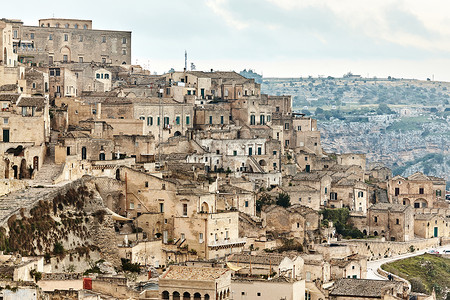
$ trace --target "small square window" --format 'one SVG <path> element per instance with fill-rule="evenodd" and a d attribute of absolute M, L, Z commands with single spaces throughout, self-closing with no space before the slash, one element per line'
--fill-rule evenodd
<path fill-rule="evenodd" d="M 102 36 L 102 43 L 106 43 L 106 36 Z"/>
<path fill-rule="evenodd" d="M 259 292 L 258 291 L 257 296 L 261 296 L 261 293 Z"/>
<path fill-rule="evenodd" d="M 3 120 L 3 124 L 8 124 L 9 123 L 9 119 L 8 118 L 4 118 Z"/>

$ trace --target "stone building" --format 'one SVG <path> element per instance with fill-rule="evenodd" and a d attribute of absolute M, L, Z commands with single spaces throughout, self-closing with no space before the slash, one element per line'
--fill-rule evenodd
<path fill-rule="evenodd" d="M 299 280 L 291 278 L 281 277 L 276 277 L 269 280 L 257 278 L 242 278 L 236 277 L 232 279 L 231 286 L 232 295 L 234 295 L 234 299 L 247 299 L 251 300 L 264 299 L 274 299 L 297 300 L 305 300 L 305 280 Z"/>
<path fill-rule="evenodd" d="M 378 203 L 373 205 L 369 208 L 367 217 L 369 230 L 367 234 L 375 236 L 382 236 L 391 241 L 408 241 L 414 239 L 414 210 L 409 206 L 405 206 L 400 204 L 382 203 Z"/>
<path fill-rule="evenodd" d="M 419 172 L 418 172 L 406 178 L 399 176 L 399 175 L 392 178 L 388 181 L 388 195 L 390 203 L 397 203 L 405 205 L 410 205 L 416 208 L 436 207 L 440 204 L 438 203 L 443 201 L 445 196 L 445 179 L 425 175 Z"/>
<path fill-rule="evenodd" d="M 162 274 L 159 279 L 159 299 L 168 300 L 177 300 L 186 299 L 205 300 L 220 299 L 218 300 L 232 299 L 231 292 L 231 271 L 226 269 L 206 267 L 196 267 L 170 266 L 167 271 Z"/>
<path fill-rule="evenodd" d="M 450 237 L 449 218 L 444 218 L 446 217 L 436 214 L 429 213 L 427 214 L 414 214 L 414 234 L 418 237 L 422 238 L 445 237 Z"/>
<path fill-rule="evenodd" d="M 64 19 L 51 18 L 53 19 L 39 19 L 39 26 L 26 26 L 20 21 L 13 23 L 17 26 L 13 31 L 13 42 L 18 52 L 18 60 L 22 57 L 27 57 L 29 63 L 43 66 L 52 65 L 57 63 L 84 62 L 93 62 L 118 65 L 124 64 L 128 65 L 131 64 L 131 32 L 123 31 L 97 30 L 92 29 L 92 20 Z"/>
<path fill-rule="evenodd" d="M 353 299 L 357 300 L 374 299 L 382 299 L 386 300 L 391 299 L 406 299 L 403 284 L 402 282 L 382 280 L 352 279 L 344 278 L 336 281 L 329 293 L 329 300 L 342 300 Z"/>
<path fill-rule="evenodd" d="M 0 103 L 1 107 L 0 116 L 2 126 L 1 131 L 1 141 L 0 145 L 4 163 L 2 165 L 0 169 L 1 178 L 18 179 L 31 178 L 35 172 L 41 168 L 46 152 L 46 148 L 45 144 L 49 137 L 50 129 L 50 119 L 49 114 L 48 99 L 44 97 L 28 97 L 23 94 L 0 93 Z"/>

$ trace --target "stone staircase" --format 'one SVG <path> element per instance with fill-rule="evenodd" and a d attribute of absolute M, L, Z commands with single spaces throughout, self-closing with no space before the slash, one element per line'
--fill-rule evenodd
<path fill-rule="evenodd" d="M 55 164 L 55 148 L 57 140 L 57 132 L 52 131 L 51 136 L 51 141 L 48 146 L 49 152 L 45 159 L 43 164 L 34 177 L 32 184 L 34 186 L 48 186 L 53 184 L 53 179 L 58 176 L 61 172 L 64 166 L 63 164 L 59 165 Z"/>

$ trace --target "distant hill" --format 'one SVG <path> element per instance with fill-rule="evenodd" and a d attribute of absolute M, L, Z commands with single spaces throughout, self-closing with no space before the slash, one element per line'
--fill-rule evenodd
<path fill-rule="evenodd" d="M 239 73 L 242 76 L 249 79 L 255 79 L 255 82 L 261 84 L 263 80 L 262 81 L 263 76 L 255 72 L 251 69 L 248 70 L 248 71 L 245 69 Z"/>

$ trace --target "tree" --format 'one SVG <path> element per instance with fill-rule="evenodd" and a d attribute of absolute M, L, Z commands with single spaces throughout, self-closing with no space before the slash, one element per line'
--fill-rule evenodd
<path fill-rule="evenodd" d="M 316 116 L 320 114 L 323 114 L 324 110 L 323 109 L 319 107 L 319 109 L 318 107 L 315 111 L 315 114 Z"/>
<path fill-rule="evenodd" d="M 279 193 L 278 198 L 277 196 L 276 204 L 280 206 L 285 207 L 285 208 L 290 206 L 290 196 L 288 194 L 284 193 Z"/>

